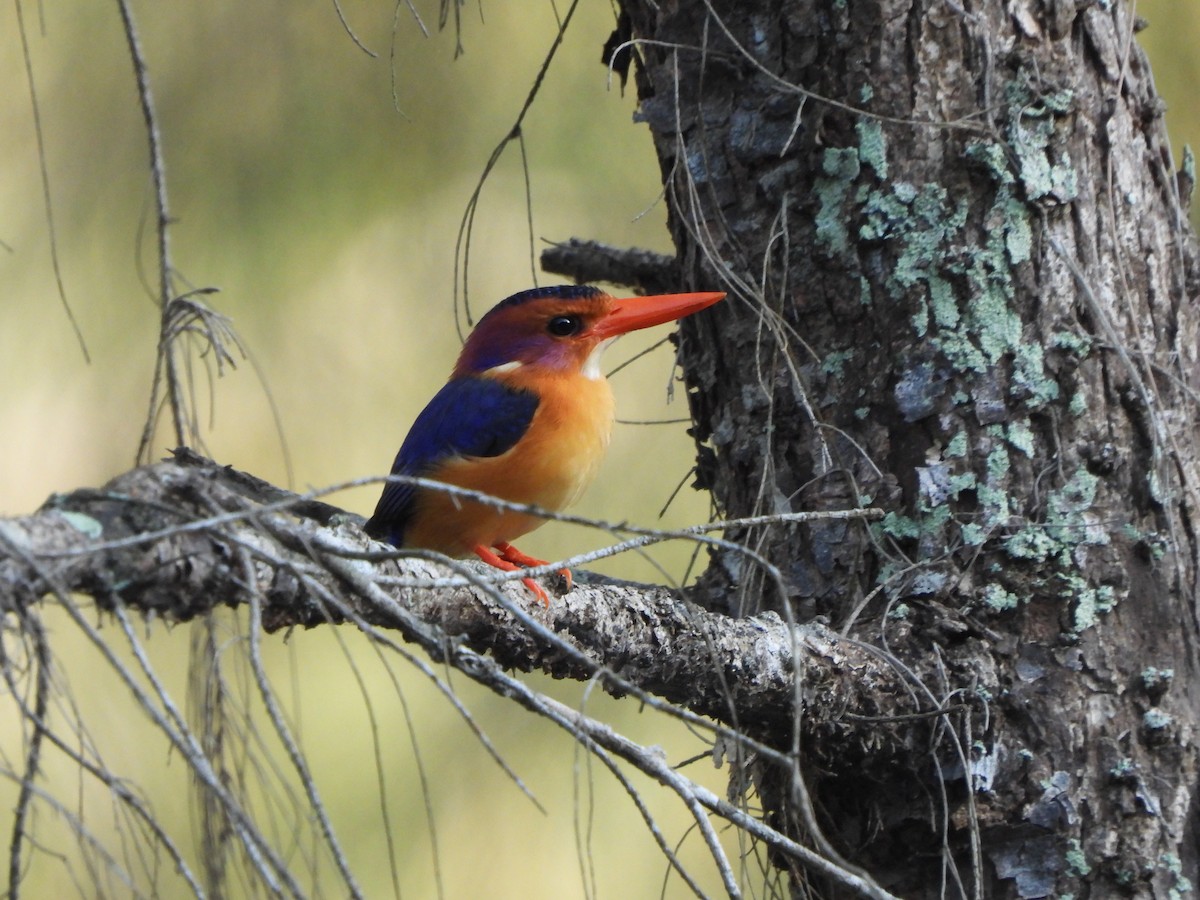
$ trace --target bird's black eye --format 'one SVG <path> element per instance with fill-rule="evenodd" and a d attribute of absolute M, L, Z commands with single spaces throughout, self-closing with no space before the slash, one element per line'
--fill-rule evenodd
<path fill-rule="evenodd" d="M 577 334 L 581 331 L 583 324 L 582 318 L 577 315 L 561 315 L 551 318 L 547 325 L 547 329 L 550 334 L 557 337 L 565 337 Z"/>

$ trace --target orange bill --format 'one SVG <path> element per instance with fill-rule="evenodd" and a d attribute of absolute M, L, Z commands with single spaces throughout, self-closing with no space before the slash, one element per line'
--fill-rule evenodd
<path fill-rule="evenodd" d="M 607 315 L 593 326 L 591 334 L 602 339 L 608 338 L 679 319 L 715 304 L 726 296 L 724 292 L 700 292 L 637 297 L 614 300 Z"/>

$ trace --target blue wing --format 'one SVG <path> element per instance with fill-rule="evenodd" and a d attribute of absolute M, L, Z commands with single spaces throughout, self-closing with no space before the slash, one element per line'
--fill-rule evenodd
<path fill-rule="evenodd" d="M 449 381 L 434 397 L 416 419 L 401 447 L 391 469 L 392 474 L 426 476 L 442 461 L 452 457 L 488 457 L 500 455 L 512 447 L 527 430 L 538 405 L 538 397 L 533 392 L 512 388 L 490 378 L 468 377 Z M 410 485 L 390 483 L 385 486 L 373 516 L 365 526 L 368 534 L 397 546 L 402 546 L 404 533 L 414 509 L 417 489 Z"/>

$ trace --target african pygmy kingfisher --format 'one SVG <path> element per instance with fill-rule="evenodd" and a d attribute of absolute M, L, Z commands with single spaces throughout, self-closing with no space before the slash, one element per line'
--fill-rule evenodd
<path fill-rule="evenodd" d="M 600 367 L 603 351 L 621 334 L 682 318 L 722 300 L 724 293 L 692 293 L 618 299 L 592 286 L 558 286 L 530 290 L 508 297 L 484 315 L 467 339 L 448 382 L 416 418 L 395 459 L 391 474 L 422 477 L 550 511 L 560 510 L 577 500 L 596 472 L 609 440 L 614 414 L 612 392 Z M 509 543 L 539 526 L 544 519 L 529 513 L 497 508 L 445 492 L 394 481 L 386 484 L 366 532 L 397 547 L 428 548 L 456 558 L 473 553 L 493 566 L 509 571 L 543 562 L 523 554 Z M 547 593 L 529 577 L 523 582 L 548 606 Z"/>

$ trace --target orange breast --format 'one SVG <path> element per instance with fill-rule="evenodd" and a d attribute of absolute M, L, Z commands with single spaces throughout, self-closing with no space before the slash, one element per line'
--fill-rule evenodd
<path fill-rule="evenodd" d="M 431 475 L 441 482 L 488 493 L 499 498 L 558 511 L 575 502 L 594 478 L 609 443 L 613 418 L 613 398 L 607 381 L 575 374 L 542 376 L 523 371 L 524 367 L 495 377 L 517 387 L 536 390 L 541 400 L 527 431 L 515 445 L 502 455 L 485 458 L 462 458 L 449 461 Z M 486 505 L 431 491 L 423 491 L 418 499 L 415 514 L 405 536 L 406 545 L 438 550 L 452 556 L 468 556 L 474 546 L 510 542 L 543 524 L 542 518 L 512 511 L 500 511 Z"/>

